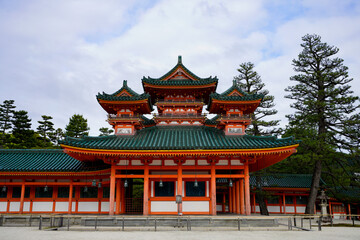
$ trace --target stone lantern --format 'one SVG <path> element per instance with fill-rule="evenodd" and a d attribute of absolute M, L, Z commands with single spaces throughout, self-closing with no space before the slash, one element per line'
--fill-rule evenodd
<path fill-rule="evenodd" d="M 327 222 L 331 221 L 329 214 L 327 212 L 327 208 L 328 204 L 327 202 L 329 198 L 328 195 L 327 197 L 324 190 L 321 190 L 321 192 L 319 196 L 317 197 L 320 201 L 321 213 L 322 220 L 323 222 Z"/>

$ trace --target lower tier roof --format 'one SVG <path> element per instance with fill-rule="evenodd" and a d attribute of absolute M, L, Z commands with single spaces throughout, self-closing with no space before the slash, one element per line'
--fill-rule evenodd
<path fill-rule="evenodd" d="M 243 135 L 233 136 L 225 135 L 223 131 L 216 128 L 203 126 L 154 126 L 139 130 L 136 134 L 131 136 L 117 135 L 97 137 L 91 137 L 85 136 L 81 139 L 68 137 L 60 143 L 63 147 L 68 146 L 89 149 L 127 150 L 195 150 L 202 149 L 206 150 L 229 149 L 268 149 L 296 145 L 300 142 L 290 137 L 281 139 L 271 136 L 267 137 Z"/>
<path fill-rule="evenodd" d="M 0 172 L 60 172 L 79 172 L 94 171 L 106 169 L 111 167 L 101 161 L 94 163 L 88 163 L 79 161 L 64 153 L 62 149 L 54 149 L 50 150 L 46 149 L 12 149 L 10 150 L 0 150 Z"/>

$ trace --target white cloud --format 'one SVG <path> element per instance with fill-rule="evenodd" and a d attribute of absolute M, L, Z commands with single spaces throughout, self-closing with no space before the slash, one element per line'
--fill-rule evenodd
<path fill-rule="evenodd" d="M 160 77 L 176 64 L 178 55 L 182 55 L 184 64 L 192 71 L 201 77 L 216 76 L 220 78 L 218 92 L 226 90 L 230 85 L 239 63 L 253 61 L 271 94 L 275 95 L 280 118 L 291 111 L 288 100 L 283 100 L 284 88 L 290 84 L 289 77 L 293 75 L 291 61 L 300 51 L 301 37 L 307 33 L 319 33 L 325 41 L 340 48 L 339 56 L 345 59 L 345 63 L 350 67 L 350 74 L 356 79 L 360 78 L 359 65 L 359 19 L 355 13 L 359 11 L 359 4 L 352 1 L 338 1 L 335 6 L 342 11 L 335 12 L 331 4 L 323 6 L 321 12 L 319 2 L 302 1 L 303 5 L 289 6 L 295 2 L 281 1 L 201 1 L 112 1 L 62 1 L 61 3 L 49 1 L 24 1 L 19 4 L 14 3 L 0 8 L 0 77 L 2 101 L 6 99 L 15 99 L 18 108 L 28 110 L 35 124 L 43 114 L 53 116 L 56 127 L 64 128 L 73 113 L 83 114 L 88 119 L 91 129 L 91 134 L 95 135 L 100 127 L 107 126 L 105 112 L 96 101 L 95 94 L 104 91 L 110 94 L 120 88 L 124 79 L 129 80 L 129 86 L 138 92 L 142 92 L 141 79 L 142 75 Z M 359 81 L 354 81 L 354 87 L 358 96 Z M 277 6 L 282 9 L 273 12 Z"/>

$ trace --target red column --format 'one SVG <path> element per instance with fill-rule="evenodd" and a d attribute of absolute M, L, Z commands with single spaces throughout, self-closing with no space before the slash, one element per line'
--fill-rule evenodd
<path fill-rule="evenodd" d="M 216 178 L 215 173 L 216 175 L 215 169 L 215 165 L 212 165 L 211 168 L 211 192 L 211 201 L 210 214 L 212 215 L 216 215 Z"/>
<path fill-rule="evenodd" d="M 249 169 L 248 162 L 246 162 L 245 165 L 244 174 L 245 172 L 245 213 L 246 215 L 250 215 L 251 214 L 250 207 L 250 193 L 249 174 Z"/>
<path fill-rule="evenodd" d="M 25 190 L 25 182 L 22 183 L 21 191 L 20 206 L 19 212 L 22 213 L 23 213 L 24 200 Z"/>
<path fill-rule="evenodd" d="M 182 167 L 181 163 L 179 163 L 178 168 L 177 185 L 177 195 L 181 195 L 182 197 L 182 191 L 183 187 L 182 182 Z M 179 210 L 180 215 L 182 215 L 182 203 L 181 203 L 177 206 L 179 207 L 178 212 Z"/>
<path fill-rule="evenodd" d="M 244 196 L 244 179 L 240 179 L 240 214 L 245 214 Z"/>
<path fill-rule="evenodd" d="M 69 190 L 69 199 L 68 203 L 69 201 L 68 208 L 68 214 L 71 214 L 72 210 L 72 204 L 73 188 L 73 180 L 71 180 Z"/>
<path fill-rule="evenodd" d="M 121 194 L 120 183 L 121 185 L 120 179 L 117 179 L 116 184 L 116 207 L 115 214 L 119 214 L 120 212 L 120 200 Z"/>
<path fill-rule="evenodd" d="M 235 190 L 235 183 L 233 183 L 232 192 L 232 199 L 233 209 L 233 213 L 236 213 L 236 199 L 235 195 L 236 197 Z"/>
<path fill-rule="evenodd" d="M 149 167 L 146 163 L 144 171 L 144 184 L 143 201 L 143 215 L 145 215 L 145 216 L 149 214 L 149 208 L 148 204 L 149 200 Z"/>
<path fill-rule="evenodd" d="M 109 215 L 114 215 L 114 206 L 115 190 L 115 167 L 113 164 L 111 167 L 110 184 L 110 189 L 109 206 Z"/>
<path fill-rule="evenodd" d="M 239 180 L 236 180 L 235 183 L 236 199 L 236 214 L 240 214 L 240 184 Z"/>
<path fill-rule="evenodd" d="M 229 187 L 229 212 L 232 213 L 233 212 L 232 201 L 232 189 L 233 188 Z"/>

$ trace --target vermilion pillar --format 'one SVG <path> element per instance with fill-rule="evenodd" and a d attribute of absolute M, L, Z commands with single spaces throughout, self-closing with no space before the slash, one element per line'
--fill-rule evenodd
<path fill-rule="evenodd" d="M 114 206 L 115 190 L 115 168 L 113 164 L 111 167 L 110 184 L 110 188 L 109 207 L 109 215 L 114 215 Z"/>
<path fill-rule="evenodd" d="M 72 210 L 72 204 L 73 188 L 73 180 L 71 180 L 69 190 L 69 199 L 68 203 L 69 201 L 68 210 L 68 214 L 71 214 Z"/>
<path fill-rule="evenodd" d="M 235 183 L 236 199 L 236 214 L 240 214 L 240 189 L 239 185 L 240 185 L 238 180 L 236 180 Z"/>
<path fill-rule="evenodd" d="M 210 214 L 215 215 L 216 215 L 216 182 L 215 169 L 215 165 L 212 165 L 211 168 L 211 192 L 211 201 Z"/>
<path fill-rule="evenodd" d="M 244 196 L 244 179 L 240 179 L 240 214 L 245 214 Z"/>
<path fill-rule="evenodd" d="M 183 187 L 182 182 L 182 167 L 181 162 L 178 166 L 178 170 L 177 183 L 177 195 L 181 195 L 182 197 L 182 191 Z M 183 215 L 182 214 L 182 203 L 181 203 L 179 204 L 178 205 L 178 210 L 179 214 Z"/>
<path fill-rule="evenodd" d="M 249 176 L 249 169 L 248 162 L 246 162 L 245 165 L 244 173 L 245 175 L 245 213 L 246 215 L 250 215 L 251 214 L 250 203 L 250 191 Z"/>
<path fill-rule="evenodd" d="M 235 186 L 234 186 L 231 188 L 232 192 L 232 201 L 233 209 L 233 213 L 236 213 L 236 199 L 235 194 L 236 196 L 235 191 Z"/>
<path fill-rule="evenodd" d="M 24 200 L 25 190 L 25 182 L 23 182 L 22 185 L 21 190 L 20 205 L 20 213 L 23 213 Z"/>
<path fill-rule="evenodd" d="M 116 184 L 116 207 L 115 214 L 119 214 L 120 212 L 120 200 L 121 194 L 120 183 L 121 185 L 120 179 L 117 179 Z"/>
<path fill-rule="evenodd" d="M 229 212 L 232 213 L 233 212 L 232 203 L 232 189 L 233 188 L 229 187 L 229 194 L 228 192 L 229 198 Z"/>
<path fill-rule="evenodd" d="M 148 205 L 149 201 L 149 167 L 146 163 L 144 171 L 144 184 L 143 201 L 143 215 L 145 215 L 145 216 L 149 214 L 149 209 Z"/>

